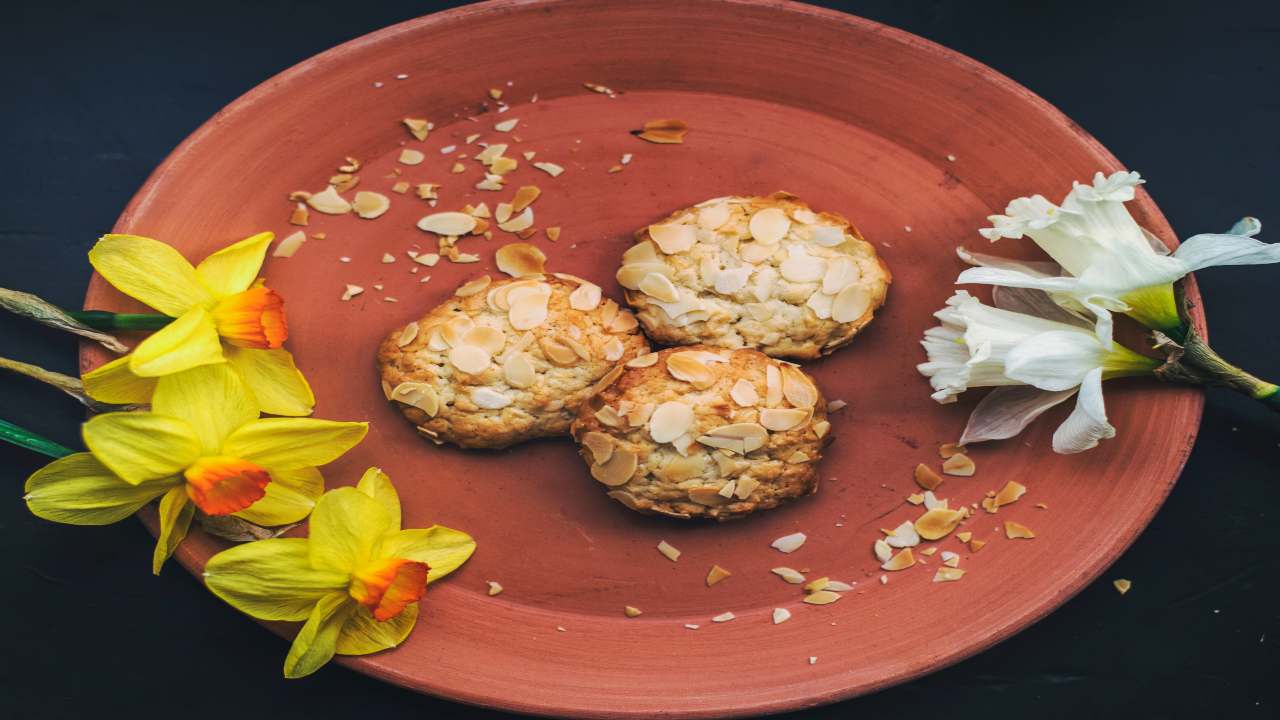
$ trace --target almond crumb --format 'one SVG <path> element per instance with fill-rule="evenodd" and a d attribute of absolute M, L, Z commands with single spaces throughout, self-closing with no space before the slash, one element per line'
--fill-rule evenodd
<path fill-rule="evenodd" d="M 705 582 L 708 587 L 712 586 L 731 576 L 731 572 L 723 568 L 717 564 L 712 566 L 706 577 Z"/>
<path fill-rule="evenodd" d="M 1129 591 L 1132 585 L 1131 581 L 1127 579 L 1117 579 L 1113 581 L 1113 585 L 1120 595 L 1124 595 Z"/>
<path fill-rule="evenodd" d="M 1005 534 L 1008 539 L 1031 539 L 1036 537 L 1034 532 L 1029 528 L 1019 523 L 1012 521 L 1006 521 L 1004 524 Z"/>

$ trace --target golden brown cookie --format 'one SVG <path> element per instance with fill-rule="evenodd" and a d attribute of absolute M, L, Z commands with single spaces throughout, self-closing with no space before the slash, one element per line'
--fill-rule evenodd
<path fill-rule="evenodd" d="M 668 346 L 699 343 L 728 348 L 752 347 L 774 357 L 804 359 L 822 356 L 850 342 L 884 302 L 891 277 L 888 268 L 847 219 L 833 213 L 814 213 L 805 203 L 784 192 L 767 197 L 729 197 L 713 199 L 680 211 L 636 233 L 636 244 L 625 253 L 617 277 L 648 336 Z"/>
<path fill-rule="evenodd" d="M 704 345 L 668 349 L 635 358 L 602 380 L 603 389 L 584 404 L 571 430 L 593 478 L 607 487 L 609 496 L 632 509 L 686 519 L 700 517 L 722 520 L 743 516 L 816 491 L 819 482 L 818 465 L 824 447 L 831 439 L 825 401 L 811 378 L 794 365 L 749 349 L 728 350 Z"/>
<path fill-rule="evenodd" d="M 534 438 L 566 434 L 580 404 L 609 369 L 649 350 L 632 314 L 601 295 L 600 287 L 567 274 L 492 281 L 485 275 L 463 284 L 454 296 L 414 322 L 391 333 L 378 349 L 378 361 L 384 393 L 427 438 L 469 448 L 499 448 Z"/>

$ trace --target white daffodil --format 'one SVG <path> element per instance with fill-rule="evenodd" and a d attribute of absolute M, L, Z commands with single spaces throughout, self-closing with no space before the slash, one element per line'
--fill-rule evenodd
<path fill-rule="evenodd" d="M 1149 374 L 1161 363 L 1099 337 L 1090 325 L 1056 307 L 1042 292 L 1017 290 L 1004 292 L 1005 305 L 1036 314 L 988 306 L 964 291 L 957 291 L 935 315 L 943 324 L 926 331 L 923 342 L 929 361 L 917 366 L 934 387 L 933 399 L 948 404 L 969 387 L 996 387 L 974 409 L 960 443 L 964 444 L 1012 437 L 1045 411 L 1078 393 L 1075 410 L 1053 435 L 1054 451 L 1065 454 L 1088 450 L 1116 433 L 1107 420 L 1101 386 L 1104 379 Z"/>
<path fill-rule="evenodd" d="M 1071 309 L 1088 310 L 1096 318 L 1097 336 L 1110 346 L 1112 312 L 1126 313 L 1147 327 L 1181 338 L 1184 330 L 1177 311 L 1172 283 L 1193 271 L 1211 266 L 1280 263 L 1280 244 L 1271 245 L 1252 239 L 1262 228 L 1258 220 L 1247 217 L 1225 234 L 1200 234 L 1187 239 L 1172 255 L 1158 239 L 1137 224 L 1123 203 L 1133 199 L 1136 186 L 1144 182 L 1137 172 L 1120 171 L 1107 176 L 1097 172 L 1091 185 L 1076 183 L 1059 206 L 1039 195 L 1018 198 L 1009 203 L 1003 215 L 988 216 L 994 226 L 980 231 L 987 239 L 1031 237 L 1059 266 L 998 258 L 959 250 L 963 260 L 981 266 L 964 271 L 957 279 L 957 284 L 973 283 L 1039 289 L 1050 293 L 1057 302 Z"/>

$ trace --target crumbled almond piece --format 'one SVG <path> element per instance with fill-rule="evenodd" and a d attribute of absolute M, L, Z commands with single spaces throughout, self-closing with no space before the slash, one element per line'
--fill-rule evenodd
<path fill-rule="evenodd" d="M 924 496 L 919 493 L 913 493 L 907 497 L 906 501 L 910 504 L 918 506 L 924 502 Z"/>
<path fill-rule="evenodd" d="M 384 253 L 380 261 L 384 264 L 389 264 L 394 263 L 396 259 L 395 256 L 389 253 Z"/>
<path fill-rule="evenodd" d="M 357 216 L 366 219 L 375 219 L 385 213 L 390 208 L 390 200 L 384 195 L 374 192 L 362 191 L 356 193 L 352 207 Z"/>
<path fill-rule="evenodd" d="M 1132 582 L 1127 579 L 1117 579 L 1113 581 L 1113 585 L 1120 595 L 1125 595 L 1132 588 Z"/>
<path fill-rule="evenodd" d="M 957 454 L 961 454 L 965 452 L 965 446 L 952 442 L 940 444 L 938 450 L 939 454 L 942 459 L 948 459 Z"/>
<path fill-rule="evenodd" d="M 413 136 L 419 141 L 423 141 L 428 137 L 431 125 L 427 120 L 415 118 L 404 118 L 402 122 Z"/>
<path fill-rule="evenodd" d="M 347 301 L 364 292 L 364 288 L 356 285 L 348 284 L 341 298 L 342 301 Z"/>
<path fill-rule="evenodd" d="M 558 226 L 553 226 L 545 229 L 545 234 L 550 241 L 554 242 L 559 240 L 561 233 L 561 228 Z"/>
<path fill-rule="evenodd" d="M 784 608 L 775 608 L 772 612 L 772 622 L 776 625 L 785 622 L 791 618 L 791 614 L 790 611 Z"/>
<path fill-rule="evenodd" d="M 956 534 L 957 539 L 962 543 L 966 543 L 970 542 L 973 534 L 969 531 L 964 531 Z"/>
<path fill-rule="evenodd" d="M 394 184 L 391 189 L 394 192 L 398 194 L 406 194 L 412 184 L 406 181 L 399 181 Z"/>
<path fill-rule="evenodd" d="M 398 161 L 403 164 L 413 166 L 420 164 L 425 160 L 425 156 L 422 152 L 415 149 L 406 148 L 401 150 Z"/>
<path fill-rule="evenodd" d="M 647 121 L 642 130 L 632 132 L 641 139 L 655 144 L 682 144 L 684 136 L 688 131 L 688 125 L 682 121 L 674 119 L 659 119 Z"/>
<path fill-rule="evenodd" d="M 926 556 L 931 556 L 937 552 L 937 547 L 928 547 L 920 550 L 920 554 Z"/>
<path fill-rule="evenodd" d="M 309 219 L 309 215 L 306 204 L 302 202 L 298 202 L 290 217 L 289 223 L 296 226 L 304 226 L 308 225 Z"/>
<path fill-rule="evenodd" d="M 465 166 L 460 162 L 455 162 L 451 169 L 451 173 L 455 174 L 459 174 L 465 172 Z"/>
<path fill-rule="evenodd" d="M 771 569 L 771 572 L 777 575 L 785 581 L 791 584 L 802 584 L 805 580 L 805 576 L 793 569 L 788 567 L 777 567 Z"/>
<path fill-rule="evenodd" d="M 926 540 L 938 540 L 951 533 L 965 517 L 962 511 L 941 508 L 937 508 L 928 511 L 914 522 L 914 526 L 918 534 Z"/>
<path fill-rule="evenodd" d="M 491 88 L 487 91 L 489 95 L 492 99 L 497 100 L 501 98 L 503 94 L 503 90 L 496 88 Z"/>
<path fill-rule="evenodd" d="M 915 564 L 915 560 L 910 548 L 905 548 L 881 565 L 881 569 L 889 571 L 897 571 L 907 569 Z"/>
<path fill-rule="evenodd" d="M 960 580 L 966 572 L 962 569 L 950 567 L 940 567 L 936 572 L 933 578 L 933 582 L 951 582 Z"/>
<path fill-rule="evenodd" d="M 537 186 L 529 185 L 518 188 L 510 205 L 513 212 L 518 213 L 531 205 L 540 195 L 542 190 Z"/>
<path fill-rule="evenodd" d="M 316 210 L 326 214 L 340 215 L 351 211 L 351 204 L 339 195 L 335 188 L 330 185 L 323 191 L 310 196 L 306 201 L 309 206 Z"/>
<path fill-rule="evenodd" d="M 836 602 L 842 598 L 841 594 L 828 590 L 820 590 L 807 594 L 802 601 L 807 604 L 818 605 L 824 605 Z"/>
<path fill-rule="evenodd" d="M 512 118 L 499 122 L 494 125 L 494 130 L 501 132 L 509 132 L 515 128 L 519 124 L 520 120 L 517 118 Z"/>
<path fill-rule="evenodd" d="M 797 532 L 775 539 L 770 546 L 784 553 L 791 553 L 798 549 L 805 543 L 807 536 L 802 532 Z"/>
<path fill-rule="evenodd" d="M 713 565 L 705 579 L 706 585 L 710 587 L 732 575 L 732 573 L 718 565 Z"/>
<path fill-rule="evenodd" d="M 1045 503 L 1041 502 L 1042 503 L 1038 503 L 1034 506 L 1038 509 L 1047 510 L 1049 506 Z"/>
<path fill-rule="evenodd" d="M 960 556 L 956 553 L 952 551 L 943 551 L 940 557 L 944 565 L 951 567 L 958 567 L 960 560 Z"/>
<path fill-rule="evenodd" d="M 899 548 L 913 547 L 919 544 L 921 538 L 914 525 L 911 521 L 905 521 L 891 531 L 887 531 L 888 536 L 885 540 L 890 547 Z"/>
<path fill-rule="evenodd" d="M 296 231 L 283 239 L 278 243 L 272 254 L 273 257 L 280 257 L 285 258 L 292 257 L 305 241 L 307 237 L 303 231 Z"/>
<path fill-rule="evenodd" d="M 624 613 L 626 617 L 631 618 L 639 617 L 642 613 L 642 611 L 636 607 L 627 605 L 628 606 L 624 606 Z"/>
<path fill-rule="evenodd" d="M 328 181 L 329 184 L 334 186 L 339 192 L 346 192 L 352 189 L 359 184 L 359 177 L 348 173 L 342 173 L 332 176 Z"/>
<path fill-rule="evenodd" d="M 731 612 L 727 611 L 716 616 L 712 618 L 712 622 L 719 623 L 727 622 L 733 620 L 736 616 Z"/>
<path fill-rule="evenodd" d="M 976 467 L 972 460 L 966 455 L 962 453 L 957 453 L 944 461 L 943 466 L 943 472 L 949 475 L 958 476 L 973 476 L 976 470 Z"/>
<path fill-rule="evenodd" d="M 1026 487 L 1015 481 L 1009 481 L 992 499 L 996 508 L 1016 502 L 1027 491 Z"/>
<path fill-rule="evenodd" d="M 287 199 L 294 202 L 304 201 L 308 200 L 312 195 L 312 193 L 305 191 L 293 191 L 288 194 Z"/>
<path fill-rule="evenodd" d="M 987 541 L 982 540 L 975 538 L 968 542 L 968 546 L 971 552 L 976 553 L 986 545 Z"/>
<path fill-rule="evenodd" d="M 504 589 L 502 585 L 496 581 L 486 581 L 488 588 L 487 594 L 490 596 L 495 596 L 500 594 Z"/>
<path fill-rule="evenodd" d="M 536 162 L 532 163 L 534 167 L 547 173 L 553 177 L 557 177 L 564 172 L 564 168 L 558 164 L 542 161 L 544 162 Z"/>
<path fill-rule="evenodd" d="M 536 246 L 526 243 L 511 243 L 499 248 L 495 254 L 495 262 L 497 269 L 515 278 L 544 274 L 545 270 L 546 255 Z"/>
<path fill-rule="evenodd" d="M 935 490 L 942 484 L 943 480 L 936 472 L 921 462 L 916 467 L 914 471 L 914 478 L 916 483 L 923 489 L 931 491 Z"/>
<path fill-rule="evenodd" d="M 1029 528 L 1021 524 L 1014 521 L 1005 521 L 1004 526 L 1005 534 L 1008 539 L 1031 539 L 1035 537 L 1035 533 Z"/>
<path fill-rule="evenodd" d="M 661 540 L 657 546 L 658 551 L 673 562 L 676 562 L 681 554 L 679 550 L 664 540 Z"/>
<path fill-rule="evenodd" d="M 615 164 L 608 169 L 607 173 L 611 174 L 615 174 L 622 171 L 623 166 Z"/>

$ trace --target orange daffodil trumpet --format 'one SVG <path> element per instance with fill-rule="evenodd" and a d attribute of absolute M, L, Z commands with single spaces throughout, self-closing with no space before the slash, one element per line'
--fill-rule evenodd
<path fill-rule="evenodd" d="M 301 416 L 310 414 L 315 400 L 308 383 L 296 367 L 291 354 L 282 347 L 289 334 L 282 298 L 257 280 L 268 247 L 274 236 L 270 232 L 255 235 L 215 252 L 193 267 L 177 250 L 157 240 L 133 235 L 109 234 L 100 239 L 88 255 L 93 266 L 112 286 L 176 320 L 142 341 L 133 352 L 82 376 L 87 394 L 100 401 L 121 404 L 147 403 L 158 378 L 200 366 L 226 363 L 243 378 L 263 411 L 272 415 Z"/>
<path fill-rule="evenodd" d="M 214 363 L 157 378 L 149 412 L 118 412 L 99 415 L 85 423 L 82 436 L 89 451 L 56 460 L 31 476 L 26 483 L 26 501 L 33 514 L 53 521 L 84 525 L 102 525 L 120 520 L 160 497 L 160 532 L 152 564 L 156 574 L 184 537 L 197 508 L 206 515 L 234 515 L 257 525 L 276 526 L 300 521 L 309 514 L 323 491 L 324 480 L 317 467 L 335 460 L 360 441 L 367 432 L 367 424 L 304 418 L 260 418 L 256 396 L 228 363 Z"/>
<path fill-rule="evenodd" d="M 209 559 L 204 574 L 207 587 L 217 596 L 254 618 L 275 621 L 305 621 L 285 660 L 284 675 L 290 679 L 310 675 L 336 655 L 363 655 L 398 646 L 415 626 L 426 585 L 445 576 L 464 563 L 476 549 L 474 539 L 462 532 L 437 525 L 424 529 L 401 529 L 400 500 L 389 478 L 378 468 L 370 468 L 355 487 L 344 487 L 323 494 L 310 518 L 310 537 L 269 539 L 232 547 Z"/>

